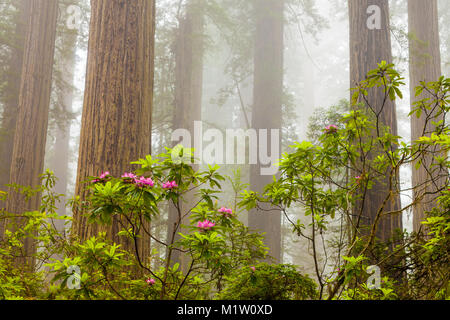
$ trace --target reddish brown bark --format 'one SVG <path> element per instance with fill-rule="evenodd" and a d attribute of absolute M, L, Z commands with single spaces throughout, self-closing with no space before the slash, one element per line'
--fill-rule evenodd
<path fill-rule="evenodd" d="M 423 99 L 431 97 L 425 93 L 415 98 L 415 87 L 420 85 L 420 81 L 430 82 L 431 81 L 437 81 L 441 75 L 441 61 L 439 39 L 438 14 L 438 9 L 437 0 L 429 0 L 425 1 L 417 0 L 409 0 L 408 5 L 409 39 L 410 65 L 409 63 L 410 77 L 410 92 L 412 108 L 414 108 L 413 102 Z M 442 187 L 445 181 L 445 172 L 433 171 L 437 168 L 433 166 L 433 155 L 427 155 L 419 159 L 423 162 L 417 170 L 413 166 L 412 173 L 413 201 L 418 201 L 417 205 L 413 207 L 413 231 L 425 230 L 422 222 L 425 218 L 425 212 L 430 211 L 436 204 L 437 191 Z M 435 128 L 423 113 L 419 119 L 414 115 L 411 116 L 411 139 L 413 141 L 424 135 L 429 135 Z"/>
<path fill-rule="evenodd" d="M 152 108 L 155 14 L 155 1 L 143 0 L 128 1 L 124 0 L 91 0 L 91 17 L 86 81 L 80 141 L 76 193 L 82 201 L 87 199 L 87 191 L 83 182 L 89 176 L 99 175 L 103 171 L 109 171 L 113 176 L 118 176 L 134 168 L 130 163 L 150 153 L 151 113 Z M 133 242 L 116 235 L 122 229 L 118 219 L 113 219 L 111 226 L 101 228 L 96 224 L 88 224 L 82 210 L 75 210 L 72 230 L 73 234 L 84 240 L 94 235 L 99 231 L 106 231 L 108 237 L 118 243 L 125 249 L 134 252 L 135 248 Z M 137 245 L 142 261 L 146 263 L 150 253 L 150 238 L 142 233 Z"/>
<path fill-rule="evenodd" d="M 29 15 L 29 7 L 25 5 L 25 1 L 19 0 L 17 3 L 17 13 L 15 34 L 11 47 L 10 60 L 5 88 L 2 91 L 3 112 L 1 117 L 0 140 L 0 191 L 7 191 L 6 183 L 7 185 L 9 182 L 12 154 L 14 142 L 14 135 L 18 110 L 18 104 L 22 70 L 24 47 L 24 42 L 27 30 L 27 23 Z M 0 239 L 3 235 L 4 220 L 0 219 Z M 0 201 L 0 208 L 4 208 L 6 204 Z"/>
<path fill-rule="evenodd" d="M 392 63 L 391 43 L 388 0 L 349 0 L 350 34 L 350 87 L 355 87 L 358 83 L 366 78 L 366 74 L 371 70 L 377 68 L 377 64 L 383 61 Z M 359 214 L 361 206 L 363 206 L 361 223 L 360 227 L 371 226 L 375 221 L 376 215 L 389 193 L 389 168 L 386 172 L 386 178 L 380 180 L 366 193 L 364 203 L 358 202 L 355 214 Z M 380 123 L 390 128 L 390 133 L 397 136 L 396 104 L 388 98 L 384 104 L 385 94 L 382 87 L 369 90 L 368 100 L 371 106 L 377 112 L 384 108 L 380 115 Z M 400 213 L 395 215 L 383 215 L 379 222 L 376 233 L 376 237 L 383 241 L 388 240 L 394 233 L 394 229 L 402 229 L 402 217 Z M 375 5 L 380 9 L 381 29 L 369 29 L 366 22 L 371 16 L 366 12 L 370 5 Z M 384 206 L 383 213 L 400 209 L 400 196 L 394 193 Z M 392 185 L 393 190 L 397 181 L 393 180 Z"/>
<path fill-rule="evenodd" d="M 40 183 L 39 175 L 43 172 L 46 139 L 52 75 L 54 55 L 58 0 L 26 0 L 25 5 L 29 7 L 30 12 L 25 41 L 20 91 L 12 157 L 12 163 L 9 182 L 21 185 L 37 187 Z M 10 195 L 8 199 L 6 208 L 9 213 L 18 214 L 39 209 L 40 199 L 39 195 L 34 196 L 26 202 L 24 196 L 14 192 L 10 188 Z M 35 247 L 32 238 L 26 238 L 24 248 L 25 257 L 34 253 Z M 22 259 L 18 262 L 28 263 L 32 267 L 34 258 Z M 16 219 L 20 226 L 23 222 L 23 219 Z"/>

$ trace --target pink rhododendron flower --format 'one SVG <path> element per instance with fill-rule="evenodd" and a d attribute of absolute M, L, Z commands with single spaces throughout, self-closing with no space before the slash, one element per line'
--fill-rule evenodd
<path fill-rule="evenodd" d="M 99 182 L 104 179 L 111 174 L 110 173 L 109 171 L 105 171 L 107 172 L 102 172 L 99 177 L 99 179 L 93 179 L 92 182 L 95 183 Z"/>
<path fill-rule="evenodd" d="M 154 285 L 156 282 L 153 278 L 149 278 L 145 281 L 150 285 Z"/>
<path fill-rule="evenodd" d="M 176 182 L 177 181 L 169 181 L 165 183 L 161 186 L 165 189 L 170 189 L 177 188 L 178 186 Z"/>
<path fill-rule="evenodd" d="M 217 211 L 221 213 L 222 213 L 227 217 L 231 216 L 233 213 L 232 209 L 224 207 L 222 207 Z"/>
<path fill-rule="evenodd" d="M 125 178 L 134 179 L 138 177 L 134 174 L 132 173 L 125 173 L 120 177 Z"/>
<path fill-rule="evenodd" d="M 110 176 L 110 172 L 106 171 L 107 172 L 102 172 L 102 174 L 98 177 L 101 179 L 105 179 L 109 174 Z"/>
<path fill-rule="evenodd" d="M 256 270 L 257 269 L 253 266 L 251 266 L 250 268 L 254 273 Z"/>
<path fill-rule="evenodd" d="M 136 186 L 141 187 L 150 186 L 148 187 L 153 187 L 154 185 L 154 183 L 152 179 L 150 178 L 146 178 L 142 176 L 143 177 L 137 178 L 135 178 L 135 182 Z"/>
<path fill-rule="evenodd" d="M 337 131 L 338 127 L 335 125 L 329 125 L 327 126 L 326 126 L 324 131 L 328 134 L 329 133 L 333 133 Z"/>
<path fill-rule="evenodd" d="M 202 229 L 200 230 L 205 230 L 205 231 L 210 229 L 215 226 L 215 223 L 208 220 L 204 220 L 203 222 L 199 221 L 197 224 L 197 228 Z"/>

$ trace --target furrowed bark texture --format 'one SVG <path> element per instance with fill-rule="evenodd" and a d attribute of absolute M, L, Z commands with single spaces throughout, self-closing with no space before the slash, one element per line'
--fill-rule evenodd
<path fill-rule="evenodd" d="M 421 81 L 429 82 L 438 80 L 441 75 L 441 61 L 439 39 L 438 14 L 438 9 L 437 0 L 429 0 L 425 1 L 417 0 L 408 0 L 409 44 L 410 60 L 409 64 L 410 76 L 410 92 L 412 107 L 414 102 L 426 98 L 432 98 L 429 94 L 424 93 L 415 98 L 415 87 L 420 85 Z M 427 155 L 420 159 L 422 163 L 416 171 L 413 164 L 412 175 L 413 199 L 419 199 L 418 204 L 413 207 L 413 231 L 424 230 L 424 225 L 420 223 L 425 219 L 425 212 L 429 211 L 436 205 L 437 191 L 444 185 L 446 173 L 440 170 L 434 171 L 438 167 L 433 167 L 433 155 Z M 428 136 L 436 127 L 428 121 L 426 126 L 426 115 L 423 113 L 419 119 L 414 115 L 411 116 L 411 139 L 413 141 L 424 135 Z M 442 116 L 439 120 L 443 120 Z"/>
<path fill-rule="evenodd" d="M 349 0 L 350 34 L 350 78 L 351 87 L 355 87 L 357 83 L 365 79 L 367 72 L 377 67 L 377 63 L 384 61 L 392 63 L 391 43 L 388 0 Z M 371 190 L 367 191 L 364 203 L 358 202 L 356 208 L 355 214 L 358 214 L 362 204 L 363 210 L 361 222 L 362 227 L 372 225 L 379 210 L 383 205 L 384 200 L 389 193 L 389 177 L 390 167 L 386 172 L 386 178 L 376 182 Z M 380 124 L 390 127 L 390 133 L 397 136 L 397 127 L 396 108 L 395 103 L 387 99 L 383 106 L 383 102 L 385 95 L 383 88 L 374 88 L 369 91 L 368 100 L 372 107 L 378 112 L 383 108 L 380 116 Z M 380 219 L 376 233 L 376 237 L 383 241 L 385 241 L 393 235 L 395 229 L 402 229 L 402 217 L 400 213 L 395 215 L 383 215 Z M 367 25 L 367 21 L 371 15 L 366 11 L 370 5 L 377 5 L 381 10 L 381 29 L 369 29 Z M 398 194 L 393 194 L 391 198 L 384 206 L 383 213 L 400 209 L 400 198 Z M 363 235 L 369 232 L 365 230 L 362 230 Z M 392 185 L 399 182 L 394 180 Z M 368 157 L 373 159 L 373 155 Z"/>
<path fill-rule="evenodd" d="M 150 153 L 151 116 L 153 88 L 154 34 L 155 2 L 147 0 L 107 0 L 91 0 L 91 15 L 87 70 L 79 153 L 76 192 L 82 201 L 87 199 L 86 185 L 82 182 L 89 176 L 99 175 L 103 171 L 108 171 L 116 177 L 134 168 L 130 163 Z M 101 227 L 96 224 L 88 224 L 83 210 L 75 210 L 72 233 L 84 240 L 102 231 L 106 232 L 109 239 L 121 244 L 124 249 L 134 252 L 135 248 L 134 243 L 117 235 L 121 228 L 118 218 L 114 218 L 111 226 Z M 150 238 L 142 233 L 138 243 L 139 256 L 146 262 L 150 254 Z"/>
<path fill-rule="evenodd" d="M 3 105 L 3 109 L 0 133 L 0 191 L 8 191 L 5 185 L 9 183 L 11 163 L 14 140 L 14 135 L 18 109 L 18 104 L 22 70 L 24 47 L 24 42 L 27 30 L 27 23 L 29 15 L 29 7 L 24 5 L 25 0 L 17 0 L 17 13 L 15 33 L 11 48 L 9 68 L 7 76 L 7 81 L 5 87 L 1 93 Z M 3 238 L 4 228 L 4 219 L 0 219 L 0 238 Z M 0 209 L 5 207 L 6 203 L 0 201 Z"/>
<path fill-rule="evenodd" d="M 29 7 L 30 14 L 28 18 L 27 34 L 25 40 L 20 91 L 12 157 L 12 164 L 10 174 L 10 182 L 21 185 L 37 187 L 40 183 L 39 176 L 43 170 L 46 140 L 54 55 L 58 0 L 27 0 L 24 5 Z M 23 195 L 16 193 L 10 188 L 10 195 L 7 201 L 6 209 L 8 213 L 20 214 L 26 211 L 39 210 L 40 200 L 39 194 L 26 201 Z M 26 238 L 24 246 L 25 257 L 35 252 L 35 244 L 31 238 Z M 31 268 L 35 262 L 33 258 L 19 258 L 18 262 L 28 263 Z M 18 218 L 19 225 L 25 222 Z"/>

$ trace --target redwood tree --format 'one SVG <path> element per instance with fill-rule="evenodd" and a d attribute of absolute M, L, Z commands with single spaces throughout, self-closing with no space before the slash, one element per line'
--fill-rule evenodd
<path fill-rule="evenodd" d="M 19 91 L 20 89 L 23 59 L 24 43 L 27 30 L 27 20 L 29 16 L 29 6 L 26 6 L 23 0 L 16 1 L 17 11 L 15 19 L 16 24 L 14 34 L 11 40 L 8 71 L 6 77 L 6 83 L 4 87 L 1 91 L 1 95 L 3 106 L 3 111 L 1 116 L 0 131 L 0 191 L 7 191 L 6 184 L 9 183 L 11 163 L 15 129 L 18 110 Z M 0 237 L 3 237 L 3 230 L 4 220 L 0 218 Z M 4 208 L 4 203 L 0 201 L 0 208 Z"/>
<path fill-rule="evenodd" d="M 350 87 L 355 87 L 358 83 L 366 78 L 366 74 L 371 70 L 376 68 L 378 63 L 385 61 L 392 64 L 389 12 L 389 0 L 349 0 L 350 36 Z M 360 227 L 369 226 L 375 222 L 375 218 L 389 192 L 389 176 L 385 178 L 378 180 L 370 190 L 368 190 L 363 201 L 358 203 L 356 215 L 361 214 Z M 380 114 L 379 119 L 381 124 L 390 128 L 390 134 L 397 135 L 397 123 L 395 103 L 389 99 L 385 99 L 385 93 L 383 88 L 373 88 L 368 91 L 368 102 L 375 111 Z M 383 241 L 388 240 L 394 233 L 394 229 L 402 229 L 402 217 L 400 213 L 395 215 L 385 215 L 380 219 L 376 233 L 376 237 Z M 383 213 L 400 209 L 400 195 L 394 193 L 384 206 Z M 374 10 L 368 10 L 370 6 L 375 6 Z M 364 228 L 360 228 L 365 233 Z"/>
<path fill-rule="evenodd" d="M 63 115 L 62 119 L 55 119 L 53 154 L 50 163 L 50 167 L 57 179 L 53 190 L 58 194 L 66 195 L 68 182 L 70 154 L 70 130 L 71 124 L 69 116 L 72 111 L 72 107 L 74 95 L 74 78 L 76 62 L 76 57 L 78 34 L 78 30 L 69 28 L 60 25 L 61 33 L 58 40 L 60 47 L 55 56 L 56 63 L 55 66 L 60 74 L 61 80 L 55 84 L 56 99 L 55 100 L 55 108 Z M 66 216 L 66 200 L 64 197 L 55 204 L 57 208 L 57 212 L 59 216 Z M 65 220 L 54 219 L 52 222 L 60 233 L 64 232 Z"/>
<path fill-rule="evenodd" d="M 87 190 L 84 182 L 88 176 L 98 175 L 103 171 L 108 171 L 113 175 L 118 176 L 134 168 L 130 163 L 150 153 L 151 115 L 152 108 L 155 14 L 155 4 L 153 0 L 92 0 L 88 52 L 87 70 L 80 141 L 76 191 L 81 200 L 87 200 Z M 146 260 L 150 254 L 150 237 L 142 233 L 136 249 L 132 242 L 116 235 L 121 229 L 119 220 L 115 217 L 112 221 L 112 225 L 103 228 L 96 224 L 88 224 L 83 210 L 75 208 L 72 233 L 83 240 L 94 235 L 99 231 L 106 231 L 108 237 L 132 252 L 138 249 L 141 259 Z"/>
<path fill-rule="evenodd" d="M 268 137 L 268 151 L 277 148 L 281 155 L 282 96 L 283 90 L 283 59 L 284 13 L 284 0 L 259 0 L 254 2 L 254 6 L 256 21 L 254 56 L 254 83 L 252 117 L 252 129 L 266 129 L 269 134 L 273 128 L 279 130 L 280 138 L 277 145 L 271 145 L 271 137 Z M 280 261 L 281 245 L 281 211 L 273 208 L 263 208 L 264 210 L 252 210 L 249 214 L 249 228 L 265 233 L 265 243 L 269 248 L 269 253 L 276 261 Z M 263 166 L 259 163 L 250 167 L 250 189 L 261 193 L 264 186 L 272 182 L 272 175 L 261 175 L 260 169 Z"/>
<path fill-rule="evenodd" d="M 180 128 L 187 129 L 194 138 L 194 121 L 201 121 L 203 82 L 203 35 L 204 29 L 203 4 L 203 0 L 191 0 L 187 3 L 185 15 L 180 18 L 179 25 L 176 36 L 175 45 L 175 95 L 173 119 L 173 131 Z M 174 230 L 179 220 L 178 210 L 173 204 L 169 204 L 168 227 L 168 242 L 170 242 L 175 230 L 175 240 L 179 238 L 180 229 Z M 181 201 L 178 205 L 182 215 L 194 205 L 193 200 L 194 192 L 190 192 L 184 196 L 186 201 Z M 172 259 L 174 263 L 181 262 L 180 252 L 175 250 L 172 254 Z M 198 166 L 193 165 L 195 171 Z"/>
<path fill-rule="evenodd" d="M 58 0 L 26 0 L 23 6 L 28 7 L 29 13 L 25 42 L 23 60 L 21 81 L 13 148 L 12 153 L 12 164 L 10 172 L 10 183 L 26 186 L 37 187 L 40 183 L 39 176 L 43 170 L 46 140 L 52 76 L 58 6 Z M 39 210 L 40 198 L 37 194 L 27 201 L 23 195 L 15 192 L 11 188 L 6 207 L 7 213 L 20 214 L 26 211 Z M 26 238 L 24 246 L 24 257 L 19 258 L 19 262 L 27 262 L 32 268 L 34 260 L 25 258 L 34 252 L 35 248 L 32 238 Z M 16 220 L 20 225 L 22 220 Z"/>
<path fill-rule="evenodd" d="M 415 96 L 415 87 L 420 85 L 421 81 L 429 82 L 438 80 L 441 75 L 441 63 L 438 18 L 438 7 L 437 0 L 429 0 L 425 1 L 417 0 L 408 0 L 408 7 L 409 37 L 409 47 L 410 59 L 409 63 L 410 77 L 410 92 L 412 107 L 414 107 L 414 102 L 431 96 L 424 92 L 418 97 Z M 431 210 L 436 204 L 437 191 L 442 187 L 447 173 L 435 169 L 433 165 L 433 155 L 420 157 L 421 163 L 419 169 L 412 168 L 413 201 L 419 202 L 413 208 L 413 231 L 419 231 L 423 226 L 421 223 L 424 219 L 425 212 Z M 428 135 L 435 129 L 430 120 L 426 120 L 427 116 L 423 114 L 418 119 L 414 114 L 411 118 L 411 139 L 413 141 L 424 135 Z"/>

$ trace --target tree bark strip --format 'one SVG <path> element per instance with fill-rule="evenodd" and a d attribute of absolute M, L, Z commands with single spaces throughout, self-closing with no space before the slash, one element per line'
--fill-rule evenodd
<path fill-rule="evenodd" d="M 203 0 L 192 0 L 187 4 L 185 16 L 180 19 L 176 37 L 175 50 L 176 67 L 175 72 L 175 104 L 173 118 L 173 130 L 181 128 L 187 129 L 191 134 L 191 138 L 194 138 L 194 121 L 201 121 L 203 82 L 203 46 L 204 19 L 202 10 Z M 168 242 L 173 233 L 174 227 L 178 220 L 178 211 L 173 204 L 169 203 L 168 230 Z M 180 202 L 181 212 L 182 215 L 194 205 L 194 192 L 190 192 L 184 196 L 186 201 Z M 173 263 L 182 263 L 182 258 L 179 251 L 172 252 Z M 178 234 L 182 229 L 177 229 L 175 240 L 181 238 Z M 193 165 L 194 170 L 198 170 L 198 165 Z"/>
<path fill-rule="evenodd" d="M 64 28 L 61 36 L 61 47 L 56 66 L 61 74 L 61 83 L 56 95 L 56 100 L 57 108 L 64 114 L 72 113 L 72 109 L 74 94 L 74 81 L 76 62 L 76 58 L 78 31 Z M 53 147 L 53 156 L 50 162 L 50 167 L 57 179 L 53 190 L 58 194 L 67 195 L 67 190 L 69 175 L 70 147 L 70 121 L 68 120 L 56 123 L 55 140 Z M 64 216 L 67 214 L 66 209 L 66 197 L 63 197 L 60 202 L 56 203 L 56 210 L 59 216 Z M 65 233 L 65 220 L 54 220 L 53 223 L 61 235 Z"/>
<path fill-rule="evenodd" d="M 254 7 L 256 18 L 256 26 L 254 60 L 254 80 L 252 118 L 252 129 L 267 129 L 269 135 L 268 140 L 268 150 L 277 149 L 281 153 L 282 100 L 283 86 L 283 51 L 284 23 L 284 0 L 260 0 L 255 2 Z M 261 211 L 254 209 L 249 212 L 249 228 L 265 233 L 265 243 L 269 248 L 269 255 L 273 257 L 275 261 L 280 262 L 281 252 L 281 211 L 271 208 L 263 208 L 270 211 Z M 261 193 L 264 186 L 272 182 L 272 175 L 261 175 L 260 171 L 262 164 L 250 165 L 250 189 Z M 280 131 L 280 138 L 277 145 L 271 145 L 271 139 L 270 134 L 272 128 Z"/>
<path fill-rule="evenodd" d="M 350 83 L 351 87 L 355 87 L 358 83 L 366 78 L 366 74 L 371 70 L 376 68 L 378 63 L 384 60 L 388 63 L 392 63 L 392 58 L 389 13 L 389 5 L 388 0 L 349 0 L 350 34 Z M 389 191 L 389 175 L 387 177 L 376 183 L 371 190 L 367 190 L 362 216 L 362 227 L 372 225 L 375 221 L 376 214 L 382 205 Z M 389 216 L 383 216 L 380 220 L 376 233 L 376 237 L 383 241 L 388 240 L 393 234 L 395 229 L 402 229 L 402 218 L 401 214 Z M 390 134 L 397 135 L 397 125 L 396 108 L 395 103 L 387 99 L 380 116 L 381 124 L 390 127 Z M 385 94 L 382 88 L 374 88 L 369 91 L 368 100 L 371 105 L 377 112 L 381 110 Z M 370 5 L 375 5 L 380 9 L 381 17 L 381 29 L 368 29 L 367 22 L 371 15 L 367 10 Z M 400 209 L 400 195 L 394 194 L 382 211 L 384 212 Z M 358 202 L 357 209 L 362 205 Z M 363 234 L 367 231 L 362 230 Z"/>
<path fill-rule="evenodd" d="M 113 176 L 118 176 L 134 168 L 130 163 L 150 153 L 151 116 L 153 91 L 155 8 L 155 1 L 143 0 L 107 0 L 91 0 L 91 15 L 86 82 L 80 141 L 76 193 L 82 201 L 87 199 L 86 185 L 82 182 L 89 176 L 99 175 L 103 171 L 109 171 Z M 135 248 L 133 242 L 116 235 L 121 229 L 118 219 L 113 219 L 112 225 L 106 228 L 101 228 L 95 224 L 88 224 L 82 210 L 75 210 L 72 233 L 84 240 L 103 230 L 111 240 L 121 244 L 124 249 L 134 252 Z M 150 255 L 150 238 L 142 233 L 137 245 L 141 259 L 146 263 Z"/>
<path fill-rule="evenodd" d="M 39 176 L 43 170 L 47 130 L 52 74 L 53 69 L 58 1 L 56 0 L 26 0 L 24 5 L 29 7 L 30 12 L 24 51 L 20 91 L 12 157 L 12 163 L 9 182 L 21 185 L 35 187 L 41 184 Z M 26 201 L 24 196 L 14 192 L 10 188 L 10 195 L 7 201 L 7 213 L 20 214 L 26 211 L 39 210 L 40 200 L 39 194 Z M 35 252 L 35 244 L 31 238 L 26 238 L 24 248 L 26 257 Z M 17 262 L 28 263 L 31 268 L 35 262 L 33 258 L 22 259 Z M 24 222 L 18 219 L 19 225 Z"/>
<path fill-rule="evenodd" d="M 1 93 L 4 107 L 2 115 L 2 119 L 0 133 L 0 191 L 8 191 L 5 185 L 9 183 L 12 154 L 14 142 L 14 135 L 18 110 L 19 94 L 21 82 L 22 67 L 23 61 L 24 45 L 27 29 L 27 23 L 29 15 L 29 6 L 25 5 L 25 0 L 17 0 L 17 13 L 15 34 L 13 43 L 11 47 L 11 51 L 9 67 L 6 86 Z M 0 218 L 0 238 L 3 237 L 4 220 Z M 6 204 L 0 201 L 0 208 L 3 208 Z"/>
<path fill-rule="evenodd" d="M 409 63 L 410 77 L 410 86 L 411 108 L 414 102 L 426 98 L 431 98 L 426 92 L 415 98 L 415 87 L 420 85 L 420 81 L 430 82 L 438 80 L 441 75 L 441 63 L 438 18 L 438 9 L 437 0 L 408 0 L 409 44 L 410 59 Z M 430 176 L 425 168 L 432 171 L 433 156 L 425 156 L 421 166 L 416 170 L 413 164 L 412 173 L 413 199 L 422 198 L 417 205 L 413 207 L 413 230 L 417 232 L 425 227 L 420 223 L 425 219 L 425 212 L 431 210 L 436 204 L 437 193 L 423 196 L 425 192 L 436 192 L 445 183 L 445 178 L 438 178 L 437 175 L 446 173 L 440 172 L 434 173 Z M 414 115 L 411 116 L 411 136 L 412 142 L 422 136 L 426 121 L 426 117 L 423 113 L 419 119 Z M 426 128 L 427 135 L 436 128 L 428 121 Z M 435 180 L 436 185 L 430 181 L 431 179 Z"/>

